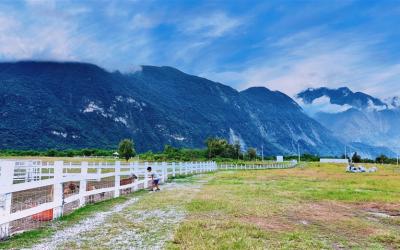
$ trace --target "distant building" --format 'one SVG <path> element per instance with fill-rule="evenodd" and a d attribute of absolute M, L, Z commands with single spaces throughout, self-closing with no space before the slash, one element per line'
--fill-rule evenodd
<path fill-rule="evenodd" d="M 277 162 L 283 162 L 284 161 L 283 156 L 277 156 L 276 159 Z"/>
<path fill-rule="evenodd" d="M 322 163 L 342 163 L 347 164 L 349 163 L 348 159 L 341 159 L 325 158 L 321 158 L 320 161 Z"/>

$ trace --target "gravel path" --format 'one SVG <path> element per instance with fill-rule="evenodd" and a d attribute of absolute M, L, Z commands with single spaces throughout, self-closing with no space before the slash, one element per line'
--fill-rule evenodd
<path fill-rule="evenodd" d="M 115 206 L 112 210 L 98 213 L 72 226 L 58 231 L 51 237 L 30 249 L 36 250 L 73 249 L 162 249 L 167 241 L 173 239 L 173 232 L 186 215 L 182 206 L 172 204 L 162 209 L 143 210 L 139 210 L 134 207 L 137 202 L 145 197 L 133 198 L 122 204 Z M 189 184 L 191 183 L 179 183 L 174 182 L 163 185 L 161 192 L 186 192 L 190 194 L 196 193 L 200 188 L 203 183 Z M 154 195 L 153 192 L 145 195 Z"/>
<path fill-rule="evenodd" d="M 55 233 L 52 237 L 44 242 L 33 247 L 32 250 L 58 249 L 57 246 L 61 244 L 77 238 L 82 233 L 87 232 L 93 230 L 98 227 L 99 227 L 105 222 L 107 218 L 114 214 L 119 213 L 125 208 L 133 204 L 138 201 L 138 198 L 132 198 L 132 199 L 120 205 L 115 206 L 112 210 L 104 212 L 97 213 L 97 214 L 86 219 L 70 227 L 68 227 Z"/>

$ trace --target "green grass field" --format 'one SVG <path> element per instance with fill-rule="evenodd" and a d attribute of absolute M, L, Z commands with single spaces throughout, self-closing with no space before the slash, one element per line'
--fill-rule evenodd
<path fill-rule="evenodd" d="M 191 202 L 186 205 L 189 215 L 184 223 L 179 226 L 174 239 L 167 247 L 174 249 L 266 249 L 343 249 L 396 249 L 400 247 L 400 174 L 391 167 L 380 168 L 379 172 L 368 174 L 356 174 L 344 173 L 344 166 L 329 164 L 309 164 L 303 169 L 274 170 L 264 171 L 232 171 L 216 173 Z M 389 217 L 385 215 L 398 215 Z"/>
<path fill-rule="evenodd" d="M 179 184 L 183 184 L 185 188 L 167 189 L 157 193 L 141 193 L 139 201 L 127 209 L 131 212 L 140 211 L 168 210 L 175 209 L 185 212 L 185 218 L 174 226 L 171 238 L 163 246 L 168 249 L 400 249 L 400 171 L 393 166 L 379 166 L 378 173 L 362 173 L 358 174 L 346 173 L 343 165 L 310 163 L 303 168 L 275 170 L 225 171 L 174 180 Z M 0 248 L 28 246 L 26 242 L 31 237 L 34 241 L 41 237 L 46 237 L 53 232 L 48 230 L 41 236 L 40 230 L 34 234 L 17 236 L 5 243 L 0 243 Z M 136 226 L 126 220 L 116 220 L 118 227 L 134 228 Z M 123 202 L 125 198 L 110 203 L 104 203 L 95 209 L 106 209 L 114 203 Z M 78 215 L 73 220 L 66 218 L 69 224 L 86 215 L 78 211 Z M 148 231 L 145 222 L 135 228 Z M 90 208 L 84 212 L 90 214 Z"/>

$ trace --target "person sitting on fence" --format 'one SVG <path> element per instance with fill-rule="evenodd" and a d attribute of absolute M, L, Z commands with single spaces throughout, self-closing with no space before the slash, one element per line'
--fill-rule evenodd
<path fill-rule="evenodd" d="M 160 190 L 159 185 L 159 178 L 156 172 L 152 171 L 152 168 L 150 167 L 148 167 L 147 170 L 149 173 L 149 178 L 151 178 L 152 182 L 151 192 L 152 190 L 153 192 L 155 187 L 156 188 L 155 192 Z"/>

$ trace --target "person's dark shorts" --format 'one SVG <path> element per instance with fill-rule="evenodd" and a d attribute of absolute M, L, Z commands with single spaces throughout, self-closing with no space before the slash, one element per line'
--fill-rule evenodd
<path fill-rule="evenodd" d="M 153 184 L 156 185 L 158 185 L 159 181 L 160 180 L 156 179 L 154 181 L 153 179 Z"/>

